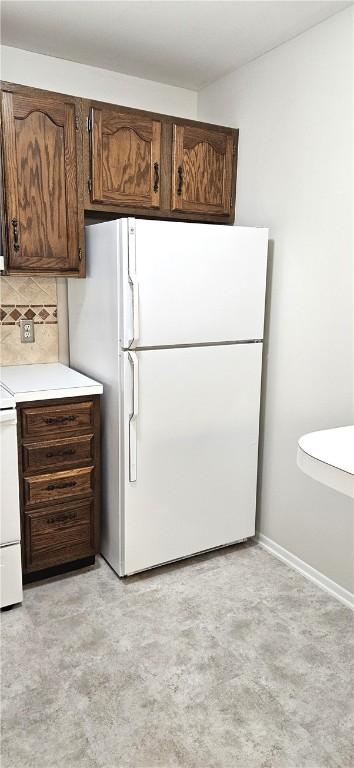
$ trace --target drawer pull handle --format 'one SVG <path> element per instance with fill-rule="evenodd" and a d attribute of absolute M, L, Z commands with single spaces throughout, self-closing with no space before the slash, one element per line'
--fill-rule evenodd
<path fill-rule="evenodd" d="M 73 455 L 77 452 L 76 451 L 75 449 L 67 449 L 62 451 L 54 452 L 48 452 L 46 455 L 47 458 L 51 458 L 56 457 Z"/>
<path fill-rule="evenodd" d="M 76 481 L 67 481 L 69 482 L 65 482 L 54 484 L 50 484 L 47 486 L 47 490 L 50 491 L 58 489 L 63 489 L 76 486 Z"/>
<path fill-rule="evenodd" d="M 77 513 L 73 512 L 72 513 L 68 513 L 47 518 L 47 523 L 50 524 L 69 521 L 77 518 Z"/>
<path fill-rule="evenodd" d="M 50 424 L 62 424 L 68 422 L 75 421 L 78 417 L 74 415 L 67 415 L 69 416 L 48 417 L 44 419 L 45 423 Z"/>

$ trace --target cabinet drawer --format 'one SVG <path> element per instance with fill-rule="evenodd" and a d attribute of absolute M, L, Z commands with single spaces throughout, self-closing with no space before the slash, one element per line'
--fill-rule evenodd
<path fill-rule="evenodd" d="M 94 409 L 93 401 L 84 401 L 86 402 L 62 404 L 50 407 L 46 406 L 36 407 L 26 407 L 22 409 L 22 432 L 23 438 L 34 438 L 39 435 L 59 437 L 61 433 L 71 433 L 89 428 L 93 429 Z"/>
<path fill-rule="evenodd" d="M 66 562 L 95 554 L 94 536 L 93 501 L 89 500 L 80 503 L 63 505 L 59 507 L 53 507 L 48 510 L 40 510 L 25 514 L 26 567 L 29 570 L 34 570 L 61 563 Z"/>
<path fill-rule="evenodd" d="M 24 478 L 24 498 L 26 507 L 32 507 L 44 503 L 56 502 L 70 498 L 83 496 L 87 496 L 93 493 L 94 471 L 92 466 L 83 468 Z"/>
<path fill-rule="evenodd" d="M 66 438 L 62 440 L 54 440 L 38 443 L 23 445 L 23 468 L 25 472 L 34 471 L 44 469 L 61 469 L 69 466 L 74 467 L 83 463 L 93 463 L 94 459 L 94 435 L 84 435 L 79 437 Z"/>

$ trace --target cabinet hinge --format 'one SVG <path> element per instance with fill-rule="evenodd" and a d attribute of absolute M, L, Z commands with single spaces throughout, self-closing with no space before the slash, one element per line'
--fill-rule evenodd
<path fill-rule="evenodd" d="M 82 260 L 82 250 L 80 247 L 78 250 L 78 257 L 80 263 Z"/>
<path fill-rule="evenodd" d="M 88 115 L 86 119 L 86 124 L 87 132 L 90 133 L 92 129 L 92 126 L 91 119 Z"/>
<path fill-rule="evenodd" d="M 75 127 L 78 132 L 80 125 L 80 123 L 79 118 L 76 115 L 75 120 Z"/>
<path fill-rule="evenodd" d="M 233 198 L 231 195 L 229 203 L 230 211 L 232 208 L 233 202 Z"/>
<path fill-rule="evenodd" d="M 87 183 L 88 189 L 90 193 L 92 190 L 92 179 L 90 178 L 88 178 Z"/>

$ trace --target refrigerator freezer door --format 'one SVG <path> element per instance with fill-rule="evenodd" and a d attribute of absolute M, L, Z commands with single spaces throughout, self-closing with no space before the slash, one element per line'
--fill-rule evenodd
<path fill-rule="evenodd" d="M 139 351 L 135 353 L 138 362 L 134 365 L 128 353 L 123 353 L 124 385 L 123 400 L 124 492 L 121 502 L 122 557 L 119 574 L 128 574 L 204 550 L 221 546 L 253 535 L 255 531 L 255 510 L 262 343 Z M 136 432 L 136 455 L 131 457 L 131 416 L 137 412 L 134 428 Z M 136 383 L 134 399 L 134 374 L 139 376 L 138 404 Z"/>
<path fill-rule="evenodd" d="M 263 331 L 268 229 L 140 220 L 122 220 L 121 254 L 124 313 L 124 326 L 123 347 L 140 348 L 263 339 Z M 124 229 L 129 231 L 129 256 L 126 251 L 127 236 Z"/>

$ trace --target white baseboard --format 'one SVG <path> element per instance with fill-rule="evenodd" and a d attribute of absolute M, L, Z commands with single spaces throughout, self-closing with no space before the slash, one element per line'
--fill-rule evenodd
<path fill-rule="evenodd" d="M 354 610 L 354 594 L 342 587 L 326 576 L 269 538 L 258 532 L 256 534 L 256 540 L 260 546 L 295 570 L 302 574 L 306 578 L 314 583 L 322 589 L 330 594 L 346 606 Z"/>

